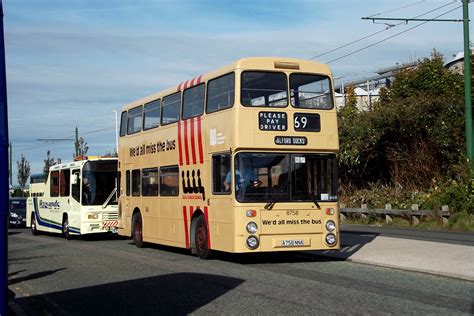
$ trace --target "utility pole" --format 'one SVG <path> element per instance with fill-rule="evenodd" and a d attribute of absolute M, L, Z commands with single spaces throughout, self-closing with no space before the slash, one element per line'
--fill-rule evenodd
<path fill-rule="evenodd" d="M 467 157 L 469 165 L 472 172 L 474 169 L 474 158 L 473 160 L 474 153 L 473 130 L 472 106 L 471 85 L 471 62 L 470 64 L 471 57 L 469 35 L 469 17 L 468 8 L 469 0 L 463 0 L 463 13 L 464 47 L 464 71 L 465 93 L 465 114 L 466 136 Z"/>
<path fill-rule="evenodd" d="M 9 141 L 8 128 L 7 93 L 5 55 L 4 37 L 3 14 L 3 2 L 0 0 L 0 198 L 0 284 L 0 315 L 6 315 L 7 308 L 8 286 L 8 212 L 9 195 L 8 174 L 8 145 Z"/>

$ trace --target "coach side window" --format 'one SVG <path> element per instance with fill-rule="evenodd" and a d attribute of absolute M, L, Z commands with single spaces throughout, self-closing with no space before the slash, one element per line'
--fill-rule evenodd
<path fill-rule="evenodd" d="M 69 196 L 70 192 L 70 169 L 60 170 L 60 196 Z"/>
<path fill-rule="evenodd" d="M 141 131 L 142 123 L 142 106 L 140 106 L 129 110 L 128 115 L 127 133 L 130 134 L 136 133 Z"/>
<path fill-rule="evenodd" d="M 185 90 L 183 97 L 183 119 L 186 119 L 202 115 L 204 110 L 204 103 L 205 85 L 204 83 Z"/>
<path fill-rule="evenodd" d="M 161 112 L 160 104 L 161 100 L 156 100 L 149 103 L 145 104 L 144 109 L 144 115 L 143 130 L 146 130 L 154 128 L 159 126 L 160 124 L 160 110 Z"/>
<path fill-rule="evenodd" d="M 53 197 L 58 197 L 59 195 L 59 171 L 53 171 L 51 172 L 50 181 L 50 196 Z"/>
<path fill-rule="evenodd" d="M 121 113 L 120 137 L 121 137 L 125 136 L 127 131 L 127 112 L 125 111 Z"/>
<path fill-rule="evenodd" d="M 225 109 L 230 108 L 234 105 L 235 81 L 235 73 L 231 73 L 210 81 L 209 80 L 207 91 L 207 113 L 211 113 L 217 111 Z"/>
<path fill-rule="evenodd" d="M 79 175 L 80 175 L 80 171 L 79 169 L 75 169 L 73 170 L 72 171 L 72 182 L 71 189 L 72 197 L 78 202 L 80 202 L 80 187 L 81 181 Z"/>
<path fill-rule="evenodd" d="M 180 119 L 181 94 L 180 92 L 174 94 L 167 97 L 163 98 L 162 109 L 162 125 L 170 124 L 176 122 Z"/>

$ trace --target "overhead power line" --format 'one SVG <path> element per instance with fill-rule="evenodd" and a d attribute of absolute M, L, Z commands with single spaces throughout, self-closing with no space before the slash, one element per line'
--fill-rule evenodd
<path fill-rule="evenodd" d="M 364 50 L 374 46 L 381 43 L 412 30 L 436 19 L 449 13 L 455 10 L 460 8 L 462 6 L 458 6 L 454 8 L 437 16 L 432 19 L 422 22 L 416 25 L 405 30 L 385 38 L 381 40 L 367 46 L 361 48 L 339 57 L 326 62 L 326 63 L 330 63 L 344 58 Z"/>
<path fill-rule="evenodd" d="M 351 45 L 362 41 L 373 36 L 377 35 L 397 26 L 406 24 L 405 22 L 401 22 L 397 24 L 386 25 L 388 26 L 384 29 L 367 35 L 355 40 L 337 47 L 328 51 L 322 53 L 312 57 L 308 60 L 312 60 L 323 56 L 333 52 Z M 441 9 L 447 6 L 451 5 L 456 2 L 452 1 L 448 3 L 428 11 L 414 17 L 412 18 L 418 18 L 425 15 Z M 396 10 L 398 9 L 393 9 L 395 10 L 390 10 L 383 13 L 385 13 Z M 371 17 L 376 15 L 383 14 L 381 13 L 373 15 Z"/>
<path fill-rule="evenodd" d="M 40 141 L 44 141 L 47 143 L 38 146 L 28 147 L 29 148 L 18 149 L 18 152 L 23 152 L 36 149 L 47 147 L 51 145 L 52 143 L 57 142 L 54 140 L 59 140 L 63 141 L 68 140 L 74 141 L 74 134 L 64 138 L 52 138 L 36 139 Z M 97 133 L 115 129 L 115 125 L 110 127 L 105 128 L 84 132 L 80 134 L 83 135 Z"/>

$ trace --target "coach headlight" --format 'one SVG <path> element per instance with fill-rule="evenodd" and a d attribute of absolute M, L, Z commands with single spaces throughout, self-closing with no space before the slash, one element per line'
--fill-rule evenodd
<path fill-rule="evenodd" d="M 12 212 L 11 214 L 10 212 L 10 217 L 14 218 L 18 218 L 18 214 Z"/>
<path fill-rule="evenodd" d="M 325 225 L 327 230 L 327 231 L 331 232 L 335 230 L 336 228 L 335 222 L 331 220 L 328 220 Z"/>
<path fill-rule="evenodd" d="M 330 246 L 334 246 L 337 242 L 336 236 L 334 234 L 330 233 L 328 235 L 327 233 L 325 240 L 326 238 L 326 243 Z"/>
<path fill-rule="evenodd" d="M 255 234 L 257 232 L 258 228 L 256 223 L 254 222 L 249 222 L 246 226 L 247 231 L 251 234 Z"/>
<path fill-rule="evenodd" d="M 259 239 L 255 236 L 249 236 L 246 241 L 246 244 L 249 249 L 253 250 L 259 247 Z"/>

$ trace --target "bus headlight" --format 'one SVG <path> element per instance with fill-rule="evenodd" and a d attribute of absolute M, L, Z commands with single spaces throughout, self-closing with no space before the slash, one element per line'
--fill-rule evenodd
<path fill-rule="evenodd" d="M 328 220 L 325 225 L 327 230 L 327 231 L 331 232 L 335 230 L 336 228 L 335 222 L 331 220 Z"/>
<path fill-rule="evenodd" d="M 325 240 L 326 238 L 326 243 L 330 246 L 334 246 L 337 242 L 336 236 L 334 234 L 330 233 L 328 235 L 327 233 Z"/>
<path fill-rule="evenodd" d="M 94 219 L 98 219 L 99 217 L 99 215 L 94 213 L 87 213 L 87 219 L 91 220 Z"/>
<path fill-rule="evenodd" d="M 249 249 L 253 250 L 259 247 L 259 241 L 257 237 L 255 236 L 249 236 L 246 241 L 246 244 Z"/>
<path fill-rule="evenodd" d="M 255 234 L 257 232 L 258 228 L 256 223 L 254 222 L 249 222 L 246 226 L 247 231 L 251 234 Z"/>

